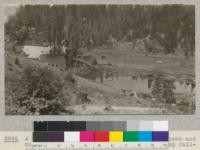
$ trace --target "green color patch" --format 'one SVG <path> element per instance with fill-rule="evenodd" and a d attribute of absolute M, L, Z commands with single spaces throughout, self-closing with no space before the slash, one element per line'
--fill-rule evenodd
<path fill-rule="evenodd" d="M 123 133 L 123 141 L 126 142 L 133 142 L 136 141 L 134 142 L 138 141 L 138 132 L 136 131 L 127 131 Z"/>

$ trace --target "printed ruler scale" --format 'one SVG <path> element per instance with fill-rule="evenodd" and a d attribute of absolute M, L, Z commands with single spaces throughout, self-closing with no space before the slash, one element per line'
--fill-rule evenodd
<path fill-rule="evenodd" d="M 28 148 L 27 146 L 27 150 L 29 149 L 32 150 L 39 150 L 37 149 L 46 150 L 65 150 L 72 149 L 76 150 L 81 149 L 92 149 L 96 150 L 103 149 L 121 149 L 119 150 L 127 149 L 125 150 L 134 149 L 132 148 L 136 149 L 159 150 L 167 150 L 168 148 L 168 144 L 156 144 L 148 143 L 150 144 L 144 143 L 140 144 L 128 143 L 108 143 L 110 144 L 102 143 L 68 143 L 69 144 L 65 143 L 61 144 L 57 143 L 58 144 L 49 143 L 51 144 L 34 144 Z"/>
<path fill-rule="evenodd" d="M 166 143 L 119 143 L 121 142 L 113 143 L 100 143 L 102 142 L 96 143 L 65 143 L 61 142 L 57 143 L 58 142 L 52 143 L 45 143 L 41 142 L 37 143 L 32 141 L 32 132 L 0 132 L 0 149 L 5 150 L 58 150 L 79 150 L 83 149 L 88 150 L 88 149 L 97 150 L 101 149 L 105 150 L 114 149 L 126 150 L 133 149 L 154 150 L 160 149 L 161 150 L 199 150 L 200 148 L 200 131 L 170 131 L 169 137 L 169 142 L 165 144 Z"/>

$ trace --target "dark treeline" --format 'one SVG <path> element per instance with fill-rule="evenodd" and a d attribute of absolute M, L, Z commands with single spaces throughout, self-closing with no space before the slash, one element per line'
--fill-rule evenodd
<path fill-rule="evenodd" d="M 126 35 L 126 40 L 132 41 L 137 39 L 144 38 L 149 35 L 152 39 L 157 39 L 164 48 L 164 53 L 174 53 L 178 43 L 179 43 L 184 47 L 183 52 L 187 55 L 194 55 L 195 35 L 195 10 L 194 6 L 186 5 L 112 5 L 56 5 L 52 6 L 46 5 L 24 5 L 19 8 L 15 16 L 10 17 L 8 22 L 5 25 L 6 33 L 16 38 L 16 32 L 21 30 L 30 31 L 33 27 L 38 33 L 42 32 L 49 44 L 55 47 L 59 47 L 63 44 L 69 47 L 77 48 L 84 47 L 92 47 L 99 46 L 106 43 L 106 42 L 110 36 L 117 40 L 122 40 Z M 20 36 L 22 42 L 27 38 L 28 34 L 25 31 L 24 34 Z"/>

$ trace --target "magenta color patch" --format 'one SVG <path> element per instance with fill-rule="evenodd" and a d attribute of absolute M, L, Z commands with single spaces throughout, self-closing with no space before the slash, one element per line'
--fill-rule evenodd
<path fill-rule="evenodd" d="M 86 131 L 81 131 L 80 134 L 80 142 L 94 142 L 94 132 Z"/>

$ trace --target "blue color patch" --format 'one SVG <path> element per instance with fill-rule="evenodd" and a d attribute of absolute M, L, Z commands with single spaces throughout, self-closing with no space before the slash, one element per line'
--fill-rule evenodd
<path fill-rule="evenodd" d="M 152 132 L 150 131 L 139 131 L 139 136 L 138 134 L 139 140 L 139 142 L 152 142 Z"/>

